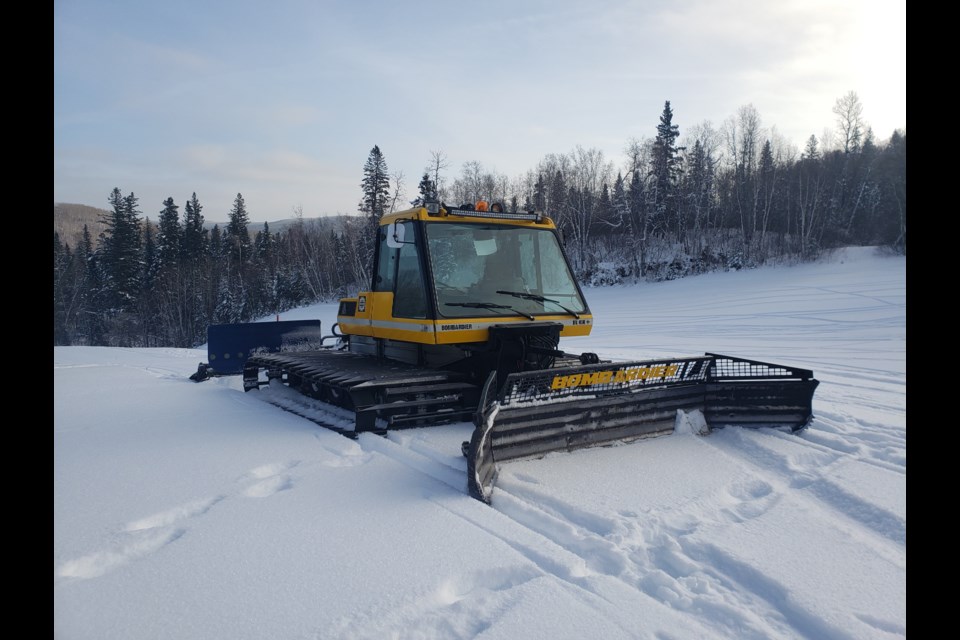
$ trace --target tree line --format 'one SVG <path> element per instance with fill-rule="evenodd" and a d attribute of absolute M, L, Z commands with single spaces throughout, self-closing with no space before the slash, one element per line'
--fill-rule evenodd
<path fill-rule="evenodd" d="M 862 119 L 862 105 L 852 91 L 834 104 L 838 133 L 827 142 L 811 136 L 800 153 L 762 127 L 758 111 L 747 105 L 716 130 L 708 123 L 695 126 L 682 142 L 669 100 L 665 102 L 654 137 L 627 143 L 627 165 L 617 170 L 600 150 L 578 147 L 568 154 L 550 154 L 522 176 L 511 178 L 484 170 L 480 162 L 467 162 L 457 178 L 447 181 L 448 158 L 441 152 L 432 152 L 411 205 L 432 198 L 456 205 L 482 200 L 502 202 L 508 211 L 541 210 L 556 221 L 578 279 L 591 285 L 670 279 L 709 271 L 751 267 L 771 262 L 809 260 L 836 246 L 881 245 L 906 254 L 906 134 L 899 129 L 880 142 Z M 208 324 L 246 322 L 301 306 L 353 294 L 369 285 L 375 233 L 380 216 L 409 204 L 403 200 L 402 175 L 391 180 L 383 152 L 374 145 L 363 168 L 359 215 L 304 220 L 300 211 L 290 227 L 272 233 L 267 222 L 253 233 L 242 194 L 237 193 L 226 226 L 207 228 L 196 192 L 185 202 L 182 213 L 171 197 L 163 202 L 155 223 L 143 214 L 138 198 L 115 187 L 109 195 L 103 230 L 95 241 L 86 227 L 73 247 L 54 233 L 54 345 L 160 346 L 189 347 L 204 343 Z"/>

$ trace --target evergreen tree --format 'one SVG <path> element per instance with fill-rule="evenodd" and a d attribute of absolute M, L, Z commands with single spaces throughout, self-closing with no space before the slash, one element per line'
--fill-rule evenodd
<path fill-rule="evenodd" d="M 627 199 L 626 191 L 622 174 L 618 172 L 617 176 L 614 183 L 613 193 L 611 199 L 611 205 L 613 212 L 615 226 L 622 228 L 626 226 L 627 221 L 629 214 L 629 205 Z"/>
<path fill-rule="evenodd" d="M 54 230 L 54 257 L 53 262 L 54 280 L 53 285 L 54 329 L 54 345 L 67 345 L 71 344 L 70 334 L 67 315 L 68 300 L 71 295 L 70 284 L 69 280 L 70 276 L 72 258 L 70 254 L 69 245 L 64 245 L 61 241 L 58 232 Z"/>
<path fill-rule="evenodd" d="M 156 255 L 157 271 L 162 272 L 176 267 L 182 252 L 183 240 L 183 229 L 180 224 L 179 210 L 172 197 L 168 197 L 163 203 L 164 207 L 160 212 L 156 242 Z"/>
<path fill-rule="evenodd" d="M 601 192 L 594 220 L 597 233 L 608 233 L 612 228 L 617 226 L 615 216 L 612 199 L 607 183 L 602 183 Z"/>
<path fill-rule="evenodd" d="M 225 264 L 227 255 L 224 251 L 224 235 L 217 223 L 210 231 L 209 243 L 207 249 L 207 253 L 209 269 L 206 280 L 205 317 L 213 321 L 216 316 L 216 305 L 220 290 L 220 282 L 225 276 Z"/>
<path fill-rule="evenodd" d="M 359 210 L 370 218 L 374 225 L 378 225 L 380 219 L 386 211 L 389 198 L 390 189 L 387 164 L 383 155 L 378 146 L 374 146 L 371 150 L 363 170 L 363 179 L 361 183 L 362 197 Z"/>
<path fill-rule="evenodd" d="M 766 257 L 765 239 L 771 224 L 778 217 L 777 204 L 780 182 L 770 143 L 767 139 L 762 147 L 757 179 L 757 210 L 760 239 L 759 237 L 760 260 L 763 261 Z"/>
<path fill-rule="evenodd" d="M 242 195 L 238 192 L 230 212 L 225 236 L 230 248 L 230 257 L 234 260 L 241 263 L 248 261 L 251 256 L 251 240 L 248 230 L 249 218 Z"/>
<path fill-rule="evenodd" d="M 141 283 L 145 293 L 149 292 L 153 286 L 159 264 L 157 245 L 154 236 L 153 227 L 148 217 L 144 220 L 142 264 L 143 270 Z"/>
<path fill-rule="evenodd" d="M 207 231 L 204 227 L 204 219 L 201 213 L 202 209 L 195 191 L 185 205 L 184 213 L 183 248 L 185 257 L 189 262 L 196 263 L 201 260 L 206 250 L 207 240 Z"/>
<path fill-rule="evenodd" d="M 435 185 L 427 173 L 424 173 L 418 186 L 419 196 L 419 202 L 424 203 L 428 201 L 435 201 L 437 197 L 436 189 Z"/>
<path fill-rule="evenodd" d="M 566 213 L 567 189 L 562 172 L 558 169 L 554 174 L 549 186 L 548 195 L 546 206 L 547 213 L 554 221 L 563 238 L 568 230 L 568 222 Z"/>
<path fill-rule="evenodd" d="M 882 200 L 878 208 L 877 233 L 877 240 L 906 255 L 906 206 L 907 202 L 906 181 L 906 133 L 901 130 L 895 130 L 877 160 L 877 178 Z"/>
<path fill-rule="evenodd" d="M 96 313 L 97 299 L 103 287 L 100 277 L 101 271 L 97 263 L 97 257 L 88 225 L 85 224 L 75 253 L 76 273 L 78 292 L 77 317 L 77 332 L 79 341 L 87 345 L 102 344 L 103 337 L 101 316 Z"/>
<path fill-rule="evenodd" d="M 165 292 L 162 287 L 158 287 L 160 263 L 157 253 L 157 247 L 155 239 L 154 227 L 147 216 L 144 221 L 142 260 L 141 292 L 137 300 L 136 308 L 138 315 L 137 327 L 139 331 L 139 337 L 130 336 L 130 340 L 136 340 L 136 344 L 144 346 L 158 346 L 157 341 L 161 323 L 157 311 L 162 302 Z"/>
<path fill-rule="evenodd" d="M 542 174 L 538 174 L 536 182 L 534 186 L 533 209 L 536 211 L 544 211 L 546 207 L 546 185 Z"/>
<path fill-rule="evenodd" d="M 141 236 L 138 200 L 132 192 L 124 198 L 118 188 L 114 188 L 108 200 L 112 210 L 102 218 L 105 229 L 100 238 L 100 261 L 104 275 L 104 301 L 108 308 L 123 310 L 132 308 L 140 288 L 141 264 Z"/>
<path fill-rule="evenodd" d="M 678 152 L 683 150 L 675 145 L 679 134 L 679 126 L 672 123 L 673 114 L 670 102 L 666 100 L 652 148 L 651 171 L 654 209 L 651 222 L 656 233 L 663 235 L 676 224 L 678 204 L 675 197 L 680 173 L 681 159 Z"/>
<path fill-rule="evenodd" d="M 220 262 L 225 256 L 223 249 L 225 245 L 224 236 L 223 232 L 219 229 L 219 224 L 214 224 L 214 225 L 210 232 L 210 240 L 208 250 L 210 256 L 214 262 Z"/>
<path fill-rule="evenodd" d="M 697 138 L 687 160 L 688 170 L 684 177 L 684 192 L 687 205 L 689 228 L 692 234 L 690 249 L 703 265 L 711 259 L 710 253 L 706 253 L 706 231 L 712 226 L 710 217 L 715 173 L 715 162 L 701 139 Z"/>
<path fill-rule="evenodd" d="M 820 236 L 823 230 L 824 184 L 823 167 L 816 137 L 811 134 L 796 172 L 797 184 L 796 193 L 797 212 L 795 225 L 799 243 L 799 249 L 802 260 L 815 257 L 820 251 Z"/>
<path fill-rule="evenodd" d="M 268 222 L 264 222 L 263 230 L 257 232 L 254 243 L 254 250 L 256 258 L 263 264 L 268 264 L 271 250 L 274 243 L 274 238 L 270 231 Z"/>
<path fill-rule="evenodd" d="M 818 141 L 815 135 L 811 135 L 808 139 L 803 153 L 802 158 L 809 160 L 818 160 L 820 157 L 820 153 L 818 149 Z"/>
<path fill-rule="evenodd" d="M 362 197 L 359 208 L 360 212 L 366 215 L 367 223 L 364 227 L 366 231 L 361 241 L 365 249 L 361 256 L 361 261 L 360 267 L 363 280 L 367 280 L 372 271 L 375 240 L 379 227 L 379 221 L 386 211 L 389 201 L 390 188 L 387 165 L 384 157 L 378 146 L 374 146 L 371 150 L 363 169 L 363 178 L 361 183 Z"/>

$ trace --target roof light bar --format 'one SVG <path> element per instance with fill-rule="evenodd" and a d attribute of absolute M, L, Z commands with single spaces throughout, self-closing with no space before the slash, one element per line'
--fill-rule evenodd
<path fill-rule="evenodd" d="M 450 215 L 481 218 L 498 219 L 525 220 L 536 222 L 542 222 L 544 217 L 542 213 L 534 211 L 511 213 L 507 212 L 481 211 L 453 208 L 446 211 Z"/>

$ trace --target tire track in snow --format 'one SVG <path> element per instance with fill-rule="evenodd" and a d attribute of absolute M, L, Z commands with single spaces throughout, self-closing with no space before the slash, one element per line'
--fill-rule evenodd
<path fill-rule="evenodd" d="M 821 411 L 817 411 L 817 416 L 813 424 L 802 432 L 802 437 L 806 442 L 814 443 L 844 455 L 855 455 L 861 463 L 883 468 L 902 474 L 906 474 L 906 451 L 905 428 L 895 427 L 883 424 L 869 424 L 861 420 L 857 423 L 862 426 L 862 430 L 851 433 L 848 426 L 853 418 L 845 418 L 846 412 Z"/>
<path fill-rule="evenodd" d="M 537 544 L 523 543 L 486 523 L 486 517 L 497 512 L 467 496 L 466 460 L 461 468 L 448 464 L 436 450 L 421 441 L 393 434 L 386 437 L 364 433 L 357 439 L 365 452 L 375 452 L 423 474 L 463 495 L 465 499 L 452 501 L 441 496 L 426 496 L 442 509 L 472 524 L 516 550 L 538 569 L 519 567 L 479 573 L 454 585 L 446 582 L 433 592 L 414 597 L 412 602 L 402 601 L 382 611 L 340 622 L 337 628 L 350 630 L 351 637 L 364 638 L 395 637 L 436 637 L 473 638 L 493 623 L 510 601 L 509 592 L 522 587 L 527 582 L 547 576 L 558 578 L 569 588 L 574 588 L 577 599 L 582 602 L 584 586 L 577 583 L 579 577 L 589 575 L 583 558 L 552 547 L 542 551 L 543 540 L 537 540 Z M 453 628 L 450 621 L 452 608 L 459 623 Z M 630 628 L 622 626 L 623 637 L 631 637 Z M 585 596 L 591 599 L 599 597 L 587 588 Z M 402 634 L 395 633 L 397 628 L 405 629 Z"/>
<path fill-rule="evenodd" d="M 848 522 L 853 529 L 868 531 L 871 535 L 859 536 L 871 541 L 872 550 L 898 567 L 905 561 L 899 551 L 891 552 L 888 542 L 906 548 L 906 521 L 897 514 L 850 493 L 829 479 L 832 473 L 841 463 L 862 464 L 863 460 L 808 441 L 803 437 L 774 430 L 767 431 L 726 428 L 720 438 L 710 437 L 701 439 L 703 444 L 736 461 L 739 466 L 751 469 L 778 492 L 788 492 L 796 499 L 806 498 L 811 505 L 832 512 L 831 523 Z M 764 445 L 767 439 L 778 442 L 786 439 L 797 450 L 789 454 Z M 899 474 L 899 470 L 867 462 L 868 466 Z"/>
<path fill-rule="evenodd" d="M 801 609 L 785 609 L 781 598 L 770 595 L 786 593 L 785 586 L 758 593 L 750 583 L 744 583 L 705 560 L 710 558 L 700 550 L 699 543 L 684 541 L 698 531 L 700 518 L 681 517 L 674 522 L 646 513 L 641 519 L 631 512 L 609 515 L 601 515 L 586 511 L 563 500 L 537 490 L 510 483 L 508 489 L 498 485 L 496 508 L 518 522 L 580 557 L 589 568 L 616 579 L 637 592 L 693 617 L 711 629 L 710 637 L 749 638 L 791 637 L 809 635 L 813 637 L 843 637 L 828 624 L 822 623 L 811 634 L 812 616 Z M 748 490 L 745 503 L 754 498 Z M 771 579 L 765 578 L 772 585 L 777 584 Z"/>
<path fill-rule="evenodd" d="M 642 527 L 633 512 L 600 516 L 532 487 L 531 479 L 521 476 L 500 479 L 493 506 L 562 547 L 593 561 L 586 563 L 589 569 L 606 572 L 677 609 L 718 624 L 718 636 L 722 632 L 732 637 L 847 637 L 851 635 L 835 628 L 807 605 L 793 601 L 790 589 L 773 577 L 759 571 L 709 541 L 709 536 L 695 536 L 703 523 L 743 522 L 763 515 L 788 495 L 794 500 L 798 487 L 813 496 L 807 498 L 810 503 L 824 502 L 855 520 L 854 535 L 862 524 L 874 534 L 869 547 L 894 566 L 903 566 L 904 555 L 876 538 L 877 533 L 905 544 L 905 523 L 893 514 L 846 492 L 820 475 L 829 473 L 830 467 L 850 459 L 818 445 L 770 466 L 780 474 L 765 474 L 733 483 L 725 489 L 734 502 L 730 505 L 704 504 L 686 505 L 683 512 L 657 517 L 645 513 Z M 800 469 L 821 468 L 821 472 L 791 482 L 788 463 Z M 897 622 L 863 621 L 876 629 L 898 629 Z M 796 436 L 772 430 L 770 436 L 798 440 Z M 730 456 L 725 447 L 722 451 L 742 466 L 745 455 Z M 704 447 L 711 438 L 696 438 Z"/>
<path fill-rule="evenodd" d="M 642 524 L 635 513 L 597 514 L 534 488 L 532 478 L 517 476 L 500 480 L 494 500 L 494 510 L 512 524 L 505 528 L 500 521 L 491 522 L 487 508 L 471 500 L 452 499 L 446 494 L 426 497 L 506 545 L 535 565 L 540 573 L 560 581 L 579 602 L 588 601 L 606 616 L 612 603 L 652 601 L 689 614 L 714 637 L 747 638 L 792 637 L 846 637 L 809 609 L 791 600 L 789 589 L 774 578 L 748 566 L 724 550 L 697 538 L 701 521 L 737 523 L 761 516 L 788 494 L 804 488 L 816 500 L 888 533 L 896 524 L 875 507 L 855 498 L 835 492 L 835 485 L 819 484 L 820 474 L 798 476 L 791 470 L 828 469 L 844 458 L 842 453 L 820 444 L 804 442 L 792 434 L 776 431 L 770 435 L 803 445 L 791 459 L 771 457 L 765 466 L 748 457 L 761 451 L 731 455 L 725 446 L 722 450 L 741 464 L 744 459 L 763 470 L 759 478 L 748 479 L 726 487 L 732 503 L 701 505 L 698 518 L 673 513 L 664 518 L 644 514 Z M 450 465 L 450 456 L 439 451 L 427 439 L 361 434 L 358 442 L 366 452 L 377 452 L 420 472 L 465 495 L 465 465 Z M 371 623 L 369 638 L 386 628 L 395 629 L 421 617 L 447 625 L 439 611 L 445 607 L 457 606 L 455 619 L 466 621 L 460 630 L 448 629 L 450 637 L 472 637 L 468 634 L 483 628 L 485 604 L 473 598 L 453 597 L 449 593 L 480 592 L 485 588 L 479 579 L 475 588 L 462 584 L 443 597 L 443 589 L 400 604 L 387 617 L 395 621 L 386 627 Z M 420 628 L 430 637 L 431 622 Z M 629 637 L 629 623 L 621 620 L 625 634 Z"/>

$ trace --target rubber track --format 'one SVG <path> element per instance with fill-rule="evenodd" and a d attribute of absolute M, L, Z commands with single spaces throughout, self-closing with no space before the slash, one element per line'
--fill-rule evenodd
<path fill-rule="evenodd" d="M 389 360 L 380 360 L 371 356 L 332 350 L 325 350 L 260 354 L 249 357 L 244 372 L 244 386 L 249 390 L 260 386 L 259 373 L 264 370 L 269 379 L 280 381 L 304 395 L 354 412 L 356 419 L 355 428 L 356 432 L 422 426 L 472 418 L 479 400 L 479 388 L 460 373 L 418 367 Z"/>

